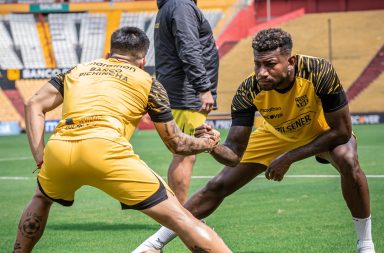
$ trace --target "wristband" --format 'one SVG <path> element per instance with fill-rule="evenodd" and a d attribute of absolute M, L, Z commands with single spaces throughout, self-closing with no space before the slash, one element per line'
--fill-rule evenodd
<path fill-rule="evenodd" d="M 38 163 L 37 164 L 37 168 L 40 169 L 42 167 L 43 161 L 42 161 Z"/>
<path fill-rule="evenodd" d="M 33 174 L 36 170 L 41 169 L 43 162 L 43 161 L 40 162 L 36 164 L 37 168 L 32 172 Z"/>

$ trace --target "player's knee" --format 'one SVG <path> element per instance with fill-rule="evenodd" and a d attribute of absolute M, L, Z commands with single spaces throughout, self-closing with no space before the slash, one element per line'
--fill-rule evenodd
<path fill-rule="evenodd" d="M 33 202 L 36 203 L 40 203 L 38 204 L 48 206 L 50 205 L 54 202 L 53 201 L 45 196 L 42 192 L 39 191 L 35 193 L 32 199 Z"/>
<path fill-rule="evenodd" d="M 167 219 L 169 222 L 168 227 L 173 230 L 178 234 L 183 232 L 187 232 L 189 231 L 198 225 L 199 225 L 200 222 L 195 218 L 191 215 L 188 215 L 188 213 L 180 210 L 180 212 L 175 212 Z"/>
<path fill-rule="evenodd" d="M 339 159 L 338 164 L 339 170 L 342 176 L 346 178 L 356 178 L 360 175 L 361 170 L 357 157 L 353 152 L 348 152 L 350 153 L 346 153 Z"/>

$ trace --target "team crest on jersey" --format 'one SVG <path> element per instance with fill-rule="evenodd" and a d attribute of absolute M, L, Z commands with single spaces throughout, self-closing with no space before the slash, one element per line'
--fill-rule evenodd
<path fill-rule="evenodd" d="M 308 99 L 307 95 L 302 95 L 304 96 L 297 97 L 295 98 L 296 106 L 300 108 L 305 106 L 307 105 L 309 100 Z"/>

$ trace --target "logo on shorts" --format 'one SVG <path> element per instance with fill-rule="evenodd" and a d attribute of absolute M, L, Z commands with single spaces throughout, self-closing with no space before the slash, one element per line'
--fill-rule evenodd
<path fill-rule="evenodd" d="M 308 104 L 308 100 L 309 102 L 307 95 L 305 95 L 295 98 L 296 106 L 300 108 L 303 107 Z"/>

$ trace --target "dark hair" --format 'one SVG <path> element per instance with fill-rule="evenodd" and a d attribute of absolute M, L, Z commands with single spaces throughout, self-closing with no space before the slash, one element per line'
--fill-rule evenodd
<path fill-rule="evenodd" d="M 270 28 L 259 31 L 253 39 L 252 44 L 253 49 L 257 51 L 258 52 L 262 52 L 274 50 L 281 47 L 281 51 L 285 53 L 290 53 L 292 49 L 292 42 L 291 35 L 288 33 L 279 28 Z"/>
<path fill-rule="evenodd" d="M 113 32 L 111 38 L 111 53 L 129 54 L 137 58 L 141 58 L 141 57 L 145 56 L 148 50 L 150 42 L 145 32 L 138 28 L 134 27 L 125 26 L 125 27 L 120 28 Z"/>

